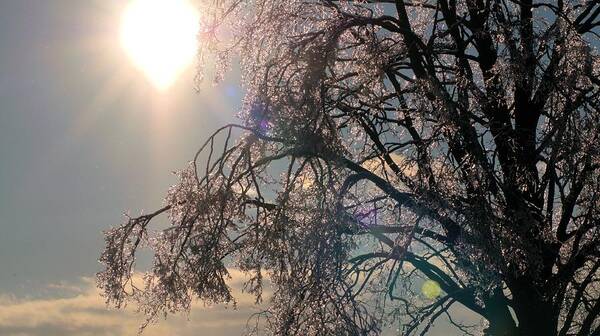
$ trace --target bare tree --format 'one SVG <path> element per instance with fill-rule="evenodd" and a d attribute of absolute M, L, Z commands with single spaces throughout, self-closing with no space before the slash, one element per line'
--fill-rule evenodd
<path fill-rule="evenodd" d="M 246 94 L 238 125 L 228 125 L 213 133 L 169 192 L 162 210 L 129 220 L 106 233 L 106 248 L 100 259 L 106 268 L 97 276 L 108 302 L 119 306 L 134 299 L 151 320 L 158 314 L 188 309 L 194 297 L 209 302 L 230 302 L 234 300 L 227 284 L 228 267 L 236 267 L 250 274 L 246 289 L 260 300 L 266 277 L 273 287 L 263 326 L 272 335 L 374 335 L 390 324 L 401 322 L 402 335 L 426 334 L 436 319 L 445 318 L 465 334 L 483 331 L 485 335 L 600 335 L 600 68 L 599 45 L 600 5 L 597 1 L 470 0 L 402 1 L 219 0 L 206 4 L 201 60 L 216 59 L 218 80 L 232 57 L 239 57 Z M 139 289 L 132 282 L 136 250 L 144 246 L 154 251 L 154 264 L 145 274 L 145 286 Z M 481 317 L 483 326 L 471 328 L 451 317 L 455 304 Z M 149 227 L 153 218 L 166 213 L 172 225 L 160 230 Z M 429 289 L 424 295 L 419 291 L 424 280 Z"/>

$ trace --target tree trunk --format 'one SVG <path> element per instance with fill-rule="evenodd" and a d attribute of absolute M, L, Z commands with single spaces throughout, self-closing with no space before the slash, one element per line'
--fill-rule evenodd
<path fill-rule="evenodd" d="M 513 294 L 514 307 L 515 313 L 518 322 L 518 331 L 517 335 L 522 336 L 553 336 L 557 335 L 558 316 L 558 312 L 552 301 L 543 297 L 543 291 L 538 287 L 532 284 L 521 283 L 516 286 L 512 286 L 511 290 Z"/>
<path fill-rule="evenodd" d="M 484 332 L 484 335 L 489 336 L 519 336 L 515 321 L 511 315 L 507 305 L 507 301 L 501 289 L 496 289 L 492 295 L 492 296 L 485 300 L 486 314 L 488 316 L 489 326 Z"/>

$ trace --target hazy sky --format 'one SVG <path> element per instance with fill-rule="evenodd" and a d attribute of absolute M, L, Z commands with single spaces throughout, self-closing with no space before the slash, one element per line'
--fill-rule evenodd
<path fill-rule="evenodd" d="M 209 86 L 197 94 L 193 88 L 193 65 L 167 92 L 159 93 L 131 63 L 120 46 L 118 36 L 119 21 L 125 1 L 2 0 L 0 7 L 0 307 L 0 335 L 18 334 L 63 335 L 77 320 L 63 307 L 71 305 L 76 312 L 80 301 L 88 299 L 98 309 L 103 308 L 101 299 L 97 298 L 90 279 L 99 268 L 97 260 L 103 245 L 101 231 L 121 221 L 123 212 L 129 210 L 133 213 L 159 206 L 167 187 L 176 181 L 171 172 L 184 167 L 208 131 L 232 119 L 240 99 L 235 78 L 215 88 Z M 55 310 L 62 318 L 58 319 L 29 316 L 26 325 L 21 325 L 17 315 L 28 307 L 41 314 L 40 310 Z M 98 323 L 91 323 L 90 335 L 116 335 L 120 333 Z M 86 329 L 70 331 L 74 335 L 82 335 Z M 93 312 L 87 311 L 91 320 L 95 319 Z"/>
<path fill-rule="evenodd" d="M 97 259 L 103 246 L 101 231 L 120 222 L 124 211 L 135 213 L 160 206 L 167 187 L 177 181 L 170 172 L 183 168 L 209 131 L 233 119 L 241 98 L 236 72 L 218 87 L 206 86 L 199 94 L 193 90 L 194 68 L 190 67 L 172 88 L 164 92 L 157 91 L 131 63 L 120 46 L 118 37 L 119 21 L 126 1 L 106 0 L 0 0 L 0 335 L 133 335 L 140 319 L 129 311 L 125 313 L 107 311 L 94 286 L 93 274 L 99 270 Z M 188 323 L 181 323 L 186 317 L 177 317 L 149 330 L 147 335 L 236 335 L 246 320 L 247 310 L 232 312 L 221 307 L 205 308 L 199 306 L 193 310 Z M 249 300 L 241 300 L 241 308 L 250 306 Z"/>

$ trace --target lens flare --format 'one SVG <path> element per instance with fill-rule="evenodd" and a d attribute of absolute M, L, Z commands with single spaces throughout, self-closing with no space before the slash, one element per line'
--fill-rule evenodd
<path fill-rule="evenodd" d="M 439 284 L 435 281 L 431 280 L 426 280 L 423 284 L 421 288 L 421 291 L 423 295 L 429 299 L 436 299 L 437 297 L 441 295 L 441 289 Z"/>

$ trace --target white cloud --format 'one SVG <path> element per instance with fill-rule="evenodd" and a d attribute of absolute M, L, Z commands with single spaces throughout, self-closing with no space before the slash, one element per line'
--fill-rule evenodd
<path fill-rule="evenodd" d="M 134 307 L 123 310 L 112 310 L 107 308 L 92 279 L 85 277 L 79 286 L 65 282 L 48 286 L 61 291 L 68 290 L 71 296 L 40 299 L 18 299 L 12 296 L 0 294 L 0 335 L 7 336 L 75 336 L 127 336 L 136 334 L 143 317 L 134 312 Z M 221 306 L 204 307 L 201 303 L 195 304 L 189 315 L 173 315 L 155 325 L 148 326 L 143 336 L 161 336 L 165 335 L 184 336 L 201 334 L 219 336 L 240 335 L 245 328 L 249 316 L 259 309 L 253 305 L 253 298 L 249 295 L 243 295 L 237 289 L 238 310 Z M 241 272 L 232 271 L 232 286 L 239 288 L 243 276 Z"/>

